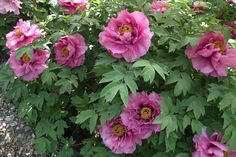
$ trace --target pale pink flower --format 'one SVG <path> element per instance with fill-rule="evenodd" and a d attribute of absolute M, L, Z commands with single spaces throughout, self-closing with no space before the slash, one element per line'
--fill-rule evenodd
<path fill-rule="evenodd" d="M 122 10 L 124 11 L 119 12 L 117 18 L 112 18 L 109 23 L 107 27 L 104 30 L 104 31 L 99 34 L 99 40 L 100 44 L 104 46 L 113 57 L 119 58 L 123 58 L 128 62 L 132 62 L 145 55 L 148 51 L 151 44 L 151 39 L 154 33 L 150 32 L 150 31 L 148 18 L 144 15 L 144 13 L 136 11 L 131 13 L 130 13 L 126 10 Z"/>
<path fill-rule="evenodd" d="M 121 114 L 120 116 L 122 121 L 129 129 L 136 130 L 135 132 L 139 135 L 141 139 L 145 139 L 149 137 L 153 132 L 157 132 L 161 131 L 161 125 L 159 124 L 153 124 L 153 122 L 156 118 L 157 116 L 161 115 L 160 104 L 162 100 L 159 95 L 154 92 L 149 95 L 145 92 L 140 92 L 142 93 L 137 93 L 134 95 L 129 95 L 128 101 L 128 105 Z"/>
<path fill-rule="evenodd" d="M 200 71 L 206 75 L 209 75 L 214 77 L 227 76 L 227 71 L 228 67 L 232 67 L 232 68 L 236 69 L 236 49 L 232 49 L 228 47 L 230 46 L 225 42 L 223 34 L 219 34 L 214 32 L 209 32 L 207 33 L 203 33 L 204 37 L 203 37 L 199 39 L 199 43 L 193 48 L 193 47 L 189 45 L 186 50 L 185 52 L 188 57 L 188 58 L 192 60 L 192 64 L 195 69 Z"/>
<path fill-rule="evenodd" d="M 63 7 L 69 10 L 64 13 L 67 14 L 72 14 L 78 11 L 79 10 L 81 12 L 86 10 L 86 5 L 90 2 L 87 0 L 57 0 L 58 4 Z"/>
<path fill-rule="evenodd" d="M 21 8 L 20 4 L 23 3 L 19 0 L 0 0 L 0 14 L 6 14 L 8 12 L 14 12 L 15 15 L 21 14 L 20 13 L 19 9 Z"/>
<path fill-rule="evenodd" d="M 236 152 L 228 152 L 228 146 L 224 144 L 221 144 L 222 137 L 223 136 L 216 132 L 211 135 L 210 138 L 208 136 L 206 132 L 206 128 L 203 128 L 202 131 L 201 135 L 195 135 L 193 139 L 193 140 L 195 143 L 195 150 L 192 155 L 192 157 L 236 157 Z"/>
<path fill-rule="evenodd" d="M 75 35 L 71 35 L 65 36 L 58 40 L 54 46 L 56 54 L 55 59 L 59 64 L 72 67 L 76 67 L 81 65 L 84 63 L 85 59 L 85 53 L 88 48 L 85 42 L 85 40 L 83 36 L 79 34 L 73 34 Z"/>
<path fill-rule="evenodd" d="M 129 129 L 124 125 L 120 119 L 121 118 L 117 118 L 109 121 L 104 125 L 99 127 L 99 131 L 104 144 L 109 148 L 111 149 L 113 153 L 118 154 L 130 154 L 134 152 L 136 148 L 136 144 L 141 144 L 141 139 L 136 135 L 135 131 Z"/>
<path fill-rule="evenodd" d="M 157 12 L 157 11 L 161 13 L 162 14 L 164 14 L 166 10 L 170 8 L 172 6 L 170 4 L 161 0 L 162 1 L 156 1 L 152 2 L 150 9 L 151 12 Z"/>
<path fill-rule="evenodd" d="M 8 61 L 10 66 L 14 72 L 16 76 L 22 78 L 23 80 L 30 81 L 36 79 L 47 67 L 46 62 L 49 57 L 50 53 L 48 51 L 44 50 L 39 50 L 33 49 L 33 55 L 32 59 L 26 54 L 25 54 L 18 60 L 16 59 L 15 52 L 12 52 Z"/>
<path fill-rule="evenodd" d="M 6 45 L 11 51 L 13 51 L 18 48 L 28 45 L 32 43 L 34 39 L 36 39 L 42 36 L 43 34 L 43 30 L 41 29 L 36 25 L 35 24 L 31 25 L 29 21 L 24 21 L 21 19 L 20 19 L 12 32 L 9 32 L 6 36 L 7 40 Z"/>

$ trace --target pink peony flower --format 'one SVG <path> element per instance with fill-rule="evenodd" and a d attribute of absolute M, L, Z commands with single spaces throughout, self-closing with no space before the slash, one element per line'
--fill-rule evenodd
<path fill-rule="evenodd" d="M 196 12 L 201 12 L 205 9 L 204 4 L 205 6 L 205 2 L 203 0 L 199 0 L 192 3 L 192 9 Z"/>
<path fill-rule="evenodd" d="M 109 148 L 111 149 L 113 153 L 120 154 L 124 154 L 122 153 L 129 154 L 130 154 L 134 152 L 136 148 L 136 144 L 141 144 L 141 139 L 137 136 L 133 130 L 129 130 L 122 122 L 119 118 L 108 121 L 105 125 L 99 127 L 100 134 L 104 144 Z"/>
<path fill-rule="evenodd" d="M 107 26 L 104 31 L 99 34 L 99 40 L 100 44 L 104 46 L 110 52 L 113 57 L 119 58 L 123 58 L 128 62 L 132 62 L 144 55 L 146 54 L 151 44 L 151 39 L 153 35 L 153 34 L 150 30 L 149 26 L 149 22 L 147 18 L 144 14 L 144 13 L 136 11 L 131 13 L 130 13 L 126 10 L 122 10 L 124 11 L 119 12 L 117 18 L 112 18 Z"/>
<path fill-rule="evenodd" d="M 150 10 L 152 12 L 157 12 L 157 11 L 161 13 L 162 14 L 164 14 L 166 10 L 170 8 L 172 6 L 170 4 L 161 0 L 162 1 L 156 1 L 152 2 Z"/>
<path fill-rule="evenodd" d="M 21 19 L 20 19 L 17 24 L 18 25 L 13 28 L 15 28 L 14 31 L 10 32 L 6 35 L 7 40 L 6 45 L 11 51 L 13 51 L 18 48 L 28 45 L 32 43 L 34 39 L 38 38 L 43 35 L 43 30 L 41 30 L 38 26 L 34 24 L 35 25 L 30 25 L 30 22 L 26 21 L 24 21 Z"/>
<path fill-rule="evenodd" d="M 158 103 L 162 102 L 162 100 L 159 96 L 158 94 L 154 93 L 154 92 L 149 95 L 145 92 L 141 92 L 143 93 L 136 93 L 136 95 L 131 95 L 129 96 L 128 105 L 121 114 L 121 119 L 122 121 L 129 129 L 136 130 L 136 133 L 139 134 L 139 135 L 141 139 L 145 139 L 149 137 L 152 133 L 153 131 L 158 133 L 161 129 L 161 125 L 157 124 L 152 124 L 156 117 L 160 115 L 161 111 L 160 110 L 160 104 Z"/>
<path fill-rule="evenodd" d="M 39 50 L 33 49 L 33 57 L 32 59 L 26 54 L 23 55 L 20 60 L 17 60 L 15 56 L 15 52 L 12 52 L 8 61 L 15 74 L 17 77 L 21 77 L 23 80 L 30 81 L 36 79 L 47 67 L 47 65 L 45 63 L 49 57 L 50 53 L 48 51 L 44 50 Z"/>
<path fill-rule="evenodd" d="M 212 134 L 210 138 L 208 136 L 206 132 L 206 128 L 203 128 L 202 131 L 201 135 L 195 135 L 193 139 L 193 140 L 195 143 L 195 152 L 193 152 L 192 157 L 236 157 L 236 152 L 228 152 L 228 146 L 223 144 L 221 144 L 222 137 L 223 136 L 217 133 L 216 132 Z"/>
<path fill-rule="evenodd" d="M 58 4 L 63 7 L 69 10 L 64 13 L 67 14 L 73 14 L 79 10 L 81 12 L 86 10 L 86 6 L 84 6 L 90 2 L 87 0 L 57 0 Z"/>
<path fill-rule="evenodd" d="M 85 57 L 85 53 L 88 48 L 86 45 L 85 40 L 83 36 L 79 34 L 75 34 L 73 35 L 65 36 L 58 40 L 54 47 L 55 49 L 56 54 L 55 59 L 59 64 L 72 67 L 76 67 L 81 65 L 84 63 Z"/>
<path fill-rule="evenodd" d="M 22 2 L 19 0 L 0 0 L 0 14 L 6 14 L 8 12 L 14 12 L 15 16 L 16 15 L 20 14 L 19 9 L 21 8 L 20 5 Z"/>
<path fill-rule="evenodd" d="M 236 39 L 236 24 L 235 26 L 234 22 L 226 22 L 225 25 L 226 25 L 230 27 L 231 27 L 232 31 L 231 32 L 231 37 L 232 39 Z"/>
<path fill-rule="evenodd" d="M 199 43 L 193 49 L 193 47 L 189 45 L 186 50 L 185 52 L 189 59 L 193 60 L 192 61 L 193 66 L 195 69 L 200 71 L 206 75 L 209 75 L 214 77 L 227 76 L 227 68 L 230 67 L 236 69 L 236 49 L 230 49 L 228 44 L 224 42 L 224 37 L 222 34 L 218 34 L 214 32 L 207 32 L 209 33 L 204 33 L 204 37 L 199 39 Z"/>

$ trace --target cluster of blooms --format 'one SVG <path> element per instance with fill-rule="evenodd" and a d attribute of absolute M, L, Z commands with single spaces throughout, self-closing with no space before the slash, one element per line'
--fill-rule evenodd
<path fill-rule="evenodd" d="M 154 92 L 148 95 L 145 91 L 128 97 L 128 105 L 123 111 L 119 117 L 109 121 L 104 125 L 99 127 L 101 137 L 105 145 L 110 148 L 113 152 L 118 154 L 125 153 L 134 153 L 137 144 L 141 144 L 143 139 L 149 138 L 152 133 L 161 131 L 161 124 L 153 124 L 154 119 L 161 114 L 160 105 L 162 101 L 159 95 Z M 99 43 L 104 46 L 113 57 L 118 58 L 122 58 L 128 62 L 133 62 L 147 53 L 151 45 L 151 40 L 154 34 L 150 29 L 148 19 L 143 12 L 135 11 L 130 13 L 126 10 L 122 10 L 118 14 L 117 18 L 112 18 L 103 32 L 99 34 Z M 6 45 L 11 51 L 9 62 L 10 66 L 14 71 L 16 76 L 28 81 L 36 79 L 47 67 L 46 63 L 50 53 L 46 50 L 41 50 L 33 49 L 33 56 L 32 58 L 25 53 L 18 61 L 16 58 L 16 50 L 21 47 L 31 44 L 34 40 L 43 36 L 43 30 L 36 25 L 20 19 L 12 32 L 6 35 L 7 40 Z M 225 40 L 223 35 L 215 32 L 206 32 L 195 47 L 187 46 L 185 53 L 192 62 L 194 68 L 206 75 L 209 75 L 214 77 L 227 76 L 228 67 L 236 68 L 236 49 L 231 49 Z M 83 64 L 85 60 L 85 53 L 88 48 L 82 35 L 78 34 L 63 36 L 54 44 L 55 58 L 58 64 L 74 68 Z M 215 133 L 209 138 L 206 133 L 205 129 L 203 129 L 202 135 L 193 137 L 196 144 L 196 150 L 193 154 L 193 157 L 206 157 L 210 156 L 219 157 L 236 157 L 236 152 L 228 152 L 228 147 L 221 143 L 221 135 Z M 78 11 L 85 11 L 89 0 L 57 0 L 59 5 L 67 9 L 66 14 L 72 14 Z M 0 13 L 4 14 L 9 11 L 13 11 L 15 14 L 19 14 L 19 10 L 21 2 L 18 0 L 0 0 Z M 150 12 L 154 13 L 159 11 L 162 16 L 166 10 L 172 8 L 170 4 L 163 1 L 156 1 L 151 4 Z M 204 3 L 203 0 L 199 0 L 198 4 L 193 3 L 192 7 L 196 12 L 203 11 L 205 7 L 198 5 Z M 232 38 L 236 38 L 235 32 L 236 26 L 230 22 L 225 25 L 232 27 Z"/>
<path fill-rule="evenodd" d="M 228 151 L 228 146 L 224 144 L 221 143 L 222 137 L 223 136 L 216 132 L 211 135 L 210 138 L 208 136 L 206 132 L 206 128 L 203 128 L 202 131 L 201 135 L 195 135 L 193 139 L 193 140 L 195 143 L 195 152 L 193 152 L 192 157 L 236 157 L 236 151 Z"/>
<path fill-rule="evenodd" d="M 142 144 L 141 140 L 146 139 L 151 136 L 153 132 L 161 132 L 161 125 L 157 124 L 153 124 L 153 122 L 157 116 L 159 116 L 161 112 L 160 109 L 160 104 L 162 100 L 159 95 L 154 92 L 148 95 L 145 91 L 134 95 L 131 94 L 128 99 L 128 106 L 126 107 L 118 118 L 110 120 L 104 125 L 99 127 L 101 137 L 105 145 L 112 150 L 113 153 L 119 154 L 126 153 L 126 154 L 134 152 L 136 148 L 136 144 Z"/>

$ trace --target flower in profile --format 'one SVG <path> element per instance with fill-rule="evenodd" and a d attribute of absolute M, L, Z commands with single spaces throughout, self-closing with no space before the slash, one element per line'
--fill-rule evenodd
<path fill-rule="evenodd" d="M 139 135 L 141 139 L 145 139 L 149 137 L 153 132 L 157 132 L 161 131 L 161 125 L 159 124 L 153 124 L 153 122 L 157 116 L 159 116 L 161 112 L 160 108 L 160 104 L 162 100 L 158 94 L 154 93 L 154 92 L 149 95 L 145 92 L 140 92 L 142 93 L 136 93 L 136 95 L 130 95 L 128 99 L 128 105 L 121 114 L 120 116 L 122 121 L 129 129 L 136 130 L 136 133 L 139 134 Z"/>
<path fill-rule="evenodd" d="M 214 32 L 208 32 L 203 34 L 204 37 L 203 37 L 199 39 L 199 43 L 193 48 L 192 46 L 188 45 L 187 48 L 185 52 L 188 57 L 188 58 L 192 60 L 192 64 L 195 69 L 200 71 L 206 75 L 209 75 L 214 77 L 227 76 L 227 71 L 228 67 L 232 67 L 232 68 L 236 69 L 236 49 L 230 49 L 228 44 L 225 42 L 223 34 L 219 34 Z"/>
<path fill-rule="evenodd" d="M 86 5 L 90 2 L 87 0 L 57 0 L 58 4 L 62 7 L 66 8 L 68 11 L 65 12 L 65 14 L 73 14 L 77 12 L 78 11 L 80 11 L 81 12 L 86 10 Z"/>
<path fill-rule="evenodd" d="M 224 24 L 228 26 L 232 29 L 231 32 L 231 37 L 232 39 L 236 39 L 236 24 L 235 26 L 234 22 L 227 22 Z"/>
<path fill-rule="evenodd" d="M 164 14 L 167 9 L 171 8 L 171 5 L 168 3 L 161 0 L 162 1 L 156 1 L 152 2 L 150 9 L 151 12 L 157 12 L 157 11 L 161 13 L 162 14 Z"/>
<path fill-rule="evenodd" d="M 130 13 L 126 10 L 122 10 L 124 11 L 119 12 L 117 18 L 112 18 L 109 23 L 107 27 L 104 30 L 104 31 L 99 34 L 99 40 L 100 44 L 104 46 L 109 52 L 114 57 L 119 58 L 123 58 L 128 62 L 132 62 L 144 55 L 146 54 L 151 44 L 151 39 L 153 35 L 153 34 L 150 30 L 149 26 L 149 22 L 147 18 L 144 14 L 144 13 L 136 11 L 131 13 Z"/>
<path fill-rule="evenodd" d="M 104 125 L 99 127 L 99 131 L 104 144 L 109 148 L 111 149 L 113 153 L 120 154 L 130 154 L 134 152 L 136 148 L 136 144 L 141 144 L 141 139 L 136 135 L 135 131 L 129 129 L 124 125 L 120 119 L 121 118 L 117 118 L 109 121 Z"/>
<path fill-rule="evenodd" d="M 32 43 L 34 39 L 41 37 L 43 34 L 43 30 L 41 29 L 36 25 L 35 24 L 31 25 L 30 22 L 26 21 L 24 21 L 21 19 L 20 19 L 17 24 L 17 26 L 15 26 L 13 31 L 8 33 L 6 36 L 7 40 L 6 42 L 6 46 L 12 51 L 16 50 L 16 49 L 21 47 L 24 46 L 28 45 Z"/>
<path fill-rule="evenodd" d="M 14 12 L 15 15 L 21 14 L 20 13 L 19 9 L 21 8 L 20 4 L 23 3 L 19 0 L 0 0 L 0 14 L 6 14 L 8 12 Z"/>
<path fill-rule="evenodd" d="M 23 80 L 30 81 L 36 79 L 47 67 L 46 62 L 49 57 L 50 53 L 48 51 L 44 50 L 39 50 L 33 49 L 33 57 L 31 58 L 25 53 L 18 61 L 16 58 L 15 52 L 11 52 L 10 57 L 8 61 L 10 66 L 14 72 L 17 77 L 21 77 Z"/>
<path fill-rule="evenodd" d="M 55 57 L 55 59 L 59 64 L 72 67 L 76 67 L 81 65 L 84 63 L 85 59 L 85 53 L 88 48 L 85 42 L 85 40 L 83 36 L 79 34 L 73 34 L 75 35 L 71 35 L 65 36 L 60 39 L 56 42 L 54 46 L 56 54 Z"/>
<path fill-rule="evenodd" d="M 195 150 L 192 155 L 192 157 L 236 157 L 236 153 L 235 151 L 231 152 L 228 151 L 228 146 L 224 144 L 221 144 L 222 137 L 223 136 L 218 133 L 217 132 L 213 133 L 209 138 L 206 132 L 206 128 L 203 128 L 202 131 L 201 135 L 195 135 L 193 139 L 193 140 L 195 143 Z"/>
<path fill-rule="evenodd" d="M 192 3 L 192 9 L 196 12 L 203 12 L 201 11 L 205 10 L 205 2 L 203 0 L 199 0 Z"/>

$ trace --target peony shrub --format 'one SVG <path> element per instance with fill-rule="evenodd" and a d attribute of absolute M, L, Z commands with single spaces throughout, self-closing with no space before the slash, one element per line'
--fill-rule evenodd
<path fill-rule="evenodd" d="M 82 156 L 87 157 L 236 157 L 236 65 L 235 14 L 236 5 L 234 1 L 224 0 L 97 0 L 35 0 L 31 1 L 23 0 L 0 0 L 0 54 L 2 62 L 0 68 L 0 87 L 8 99 L 17 105 L 19 116 L 35 128 L 35 147 L 38 152 L 47 156 L 68 157 Z"/>

